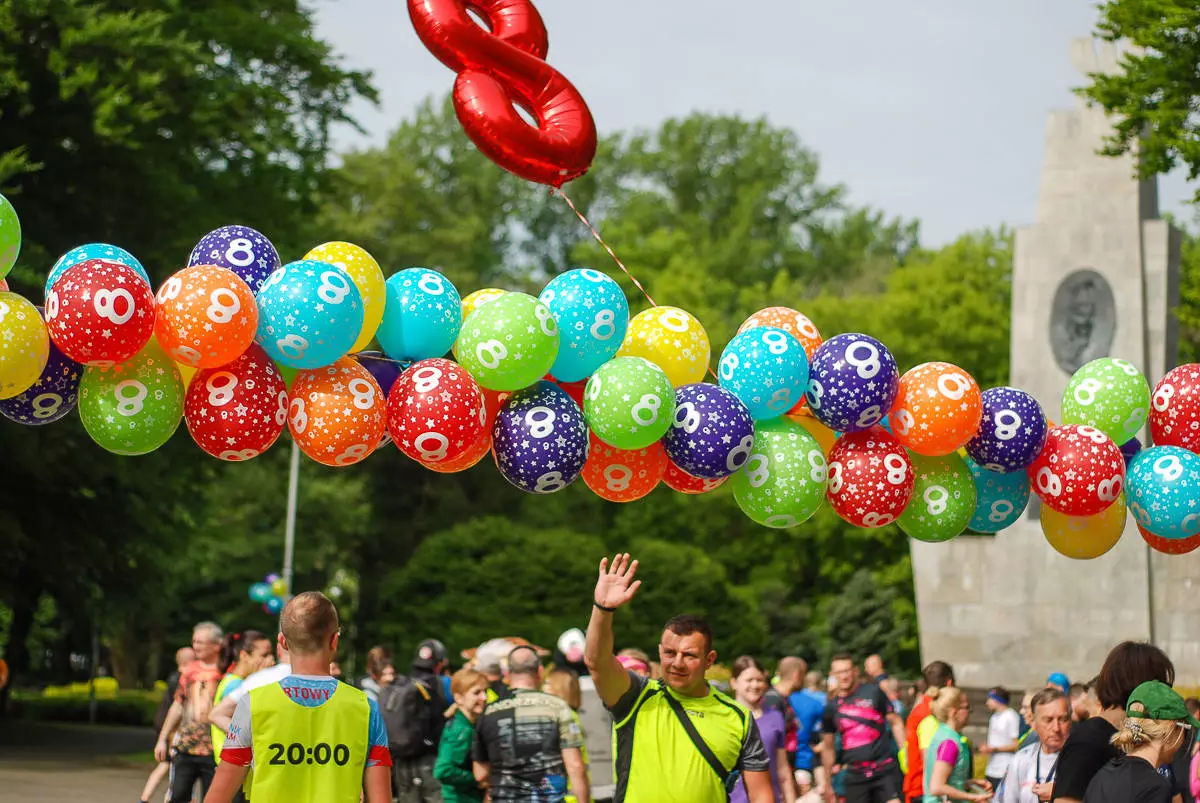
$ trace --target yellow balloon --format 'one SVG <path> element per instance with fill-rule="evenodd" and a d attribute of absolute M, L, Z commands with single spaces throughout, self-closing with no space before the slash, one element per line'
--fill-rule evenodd
<path fill-rule="evenodd" d="M 182 363 L 176 363 L 176 364 L 181 376 L 185 390 L 189 387 L 191 381 L 197 372 L 197 368 L 193 366 Z"/>
<path fill-rule="evenodd" d="M 271 589 L 274 594 L 281 597 L 287 593 L 287 587 L 286 580 L 282 579 L 274 581 L 271 585 Z"/>
<path fill-rule="evenodd" d="M 7 399 L 18 395 L 29 389 L 39 379 L 48 359 L 50 341 L 45 323 L 34 304 L 18 294 L 10 292 L 0 292 L 0 399 Z"/>
<path fill-rule="evenodd" d="M 471 312 L 480 306 L 503 295 L 507 291 L 497 288 L 484 288 L 471 293 L 462 300 L 462 313 L 464 322 Z"/>
<path fill-rule="evenodd" d="M 816 438 L 823 453 L 827 456 L 837 441 L 837 434 L 814 417 L 807 407 L 803 407 L 799 412 L 789 413 L 787 417 L 796 422 Z"/>
<path fill-rule="evenodd" d="M 629 323 L 625 339 L 617 355 L 642 357 L 659 366 L 666 374 L 674 386 L 702 382 L 709 367 L 710 353 L 710 341 L 702 325 L 692 314 L 675 307 L 664 306 L 651 308 L 636 315 Z"/>
<path fill-rule="evenodd" d="M 364 306 L 364 322 L 357 339 L 350 352 L 362 351 L 375 336 L 383 317 L 386 300 L 386 289 L 384 275 L 377 261 L 364 249 L 357 245 L 341 241 L 323 243 L 309 251 L 303 258 L 333 264 L 346 270 L 361 293 Z"/>
<path fill-rule="evenodd" d="M 1119 495 L 1114 503 L 1105 511 L 1089 517 L 1076 517 L 1063 514 L 1043 505 L 1041 512 L 1041 527 L 1048 543 L 1059 553 L 1072 559 L 1091 559 L 1099 557 L 1113 548 L 1123 533 L 1126 521 L 1126 503 L 1123 495 Z"/>

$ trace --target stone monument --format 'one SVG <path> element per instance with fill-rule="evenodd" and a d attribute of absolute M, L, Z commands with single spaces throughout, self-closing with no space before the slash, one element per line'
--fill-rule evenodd
<path fill-rule="evenodd" d="M 960 686 L 1004 685 L 1016 689 L 1043 682 L 1055 670 L 1084 682 L 1096 675 L 1109 648 L 1122 639 L 1154 640 L 1172 656 L 1185 686 L 1200 683 L 1200 584 L 1200 551 L 1182 557 L 1154 554 L 1139 535 L 1131 516 L 1120 542 L 1107 555 L 1087 562 L 1060 557 L 1045 541 L 1038 519 L 1040 509 L 1035 496 L 1028 513 L 1011 528 L 994 536 L 963 535 L 946 544 L 911 543 L 923 663 L 939 658 L 953 663 Z M 1016 231 L 1012 296 L 1011 384 L 1034 394 L 1051 420 L 1060 421 L 1060 401 L 1071 374 L 1085 362 L 1103 356 L 1121 357 L 1143 369 L 1153 385 L 1177 361 L 1177 326 L 1171 310 L 1178 304 L 1180 236 L 1158 213 L 1157 181 L 1135 179 L 1135 157 L 1111 158 L 1096 153 L 1113 127 L 1105 113 L 1078 100 L 1074 109 L 1051 111 L 1046 128 L 1044 161 L 1035 222 Z M 1118 48 L 1084 38 L 1071 43 L 1072 62 L 1083 74 L 1117 70 Z"/>

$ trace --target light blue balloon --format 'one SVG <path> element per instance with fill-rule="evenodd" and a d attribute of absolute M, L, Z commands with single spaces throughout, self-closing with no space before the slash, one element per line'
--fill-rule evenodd
<path fill-rule="evenodd" d="M 250 586 L 249 594 L 251 601 L 262 603 L 267 602 L 273 595 L 270 585 L 262 582 L 257 582 Z"/>
<path fill-rule="evenodd" d="M 363 324 L 364 312 L 361 294 L 353 280 L 345 270 L 331 264 L 310 260 L 300 260 L 283 265 L 269 276 L 257 295 L 259 318 L 256 340 L 276 362 L 296 369 L 312 369 L 329 365 L 345 355 L 355 343 Z"/>
<path fill-rule="evenodd" d="M 1130 510 L 1140 525 L 1154 535 L 1169 539 L 1182 539 L 1200 534 L 1200 456 L 1188 450 L 1173 446 L 1156 446 L 1139 452 L 1130 464 L 1127 477 L 1127 497 Z"/>
<path fill-rule="evenodd" d="M 733 338 L 723 352 L 718 371 L 720 385 L 730 391 L 744 403 L 754 420 L 769 420 L 783 415 L 803 399 L 809 380 L 809 362 L 803 347 L 794 336 L 782 329 L 771 327 L 759 327 L 746 330 Z"/>
<path fill-rule="evenodd" d="M 1028 476 L 1024 471 L 1005 473 L 993 471 L 983 467 L 970 458 L 966 458 L 966 462 L 971 471 L 975 483 L 977 498 L 975 513 L 968 525 L 969 529 L 979 533 L 997 533 L 1015 524 L 1026 510 L 1030 498 L 1031 488 Z"/>
<path fill-rule="evenodd" d="M 90 243 L 75 248 L 62 255 L 56 262 L 51 269 L 46 280 L 45 289 L 48 294 L 52 285 L 68 268 L 85 261 L 92 259 L 106 259 L 120 263 L 132 268 L 144 278 L 148 286 L 152 284 L 147 272 L 140 262 L 130 253 L 124 249 L 114 245 L 103 243 Z"/>
<path fill-rule="evenodd" d="M 390 358 L 400 360 L 420 360 L 444 356 L 453 347 L 462 324 L 462 306 L 460 294 L 451 282 L 442 274 L 430 269 L 416 267 L 403 270 L 391 276 L 386 283 L 386 303 L 383 318 L 376 335 L 382 349 Z"/>
<path fill-rule="evenodd" d="M 560 382 L 575 382 L 588 378 L 602 365 L 615 357 L 625 337 L 630 315 L 627 299 L 617 282 L 604 273 L 590 269 L 574 269 L 555 277 L 543 290 L 539 298 L 551 311 L 558 323 L 560 334 L 560 346 L 556 360 L 549 373 Z"/>

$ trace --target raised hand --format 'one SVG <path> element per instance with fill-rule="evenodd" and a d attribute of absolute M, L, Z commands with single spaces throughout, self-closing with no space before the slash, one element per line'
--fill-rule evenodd
<path fill-rule="evenodd" d="M 615 555 L 610 565 L 607 557 L 601 560 L 599 567 L 599 575 L 594 594 L 594 602 L 605 608 L 616 609 L 633 599 L 641 585 L 641 580 L 634 580 L 639 563 L 627 553 Z"/>

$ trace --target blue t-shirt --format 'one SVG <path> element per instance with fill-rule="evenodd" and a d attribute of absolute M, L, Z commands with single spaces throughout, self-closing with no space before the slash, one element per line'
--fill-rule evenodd
<path fill-rule="evenodd" d="M 802 690 L 789 694 L 789 702 L 794 712 L 798 724 L 797 735 L 798 746 L 795 761 L 795 768 L 812 771 L 814 764 L 814 754 L 812 743 L 819 732 L 825 704 L 817 695 L 806 690 Z"/>

